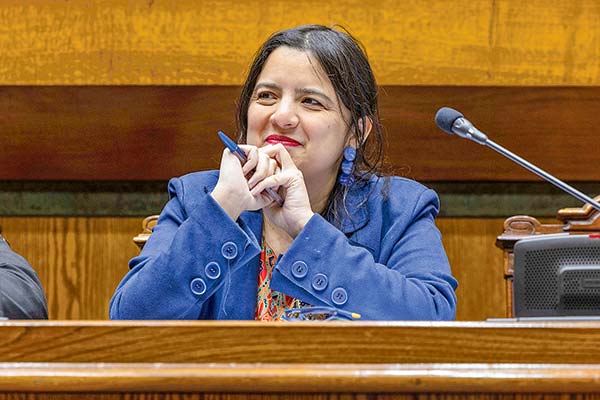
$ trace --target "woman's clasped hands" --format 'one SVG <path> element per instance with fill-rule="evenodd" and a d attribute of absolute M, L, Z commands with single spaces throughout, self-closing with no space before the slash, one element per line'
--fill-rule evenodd
<path fill-rule="evenodd" d="M 275 144 L 259 148 L 251 145 L 242 145 L 238 146 L 246 153 L 248 161 L 242 166 L 238 158 L 227 149 L 223 151 L 218 181 L 212 193 L 214 199 L 232 219 L 236 220 L 243 211 L 252 211 L 262 209 L 270 220 L 276 225 L 285 231 L 294 239 L 313 215 L 307 190 L 302 172 L 297 168 L 289 153 L 282 144 Z M 284 199 L 284 203 L 281 208 L 264 190 L 268 188 L 278 191 Z"/>

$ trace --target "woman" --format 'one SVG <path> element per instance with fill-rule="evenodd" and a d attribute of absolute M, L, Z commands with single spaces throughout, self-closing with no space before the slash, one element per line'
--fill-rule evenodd
<path fill-rule="evenodd" d="M 349 34 L 311 24 L 273 34 L 261 48 L 252 65 L 238 104 L 238 124 L 241 147 L 249 159 L 244 166 L 228 149 L 223 152 L 220 170 L 194 173 L 169 181 L 170 199 L 141 254 L 130 261 L 131 270 L 118 287 L 111 301 L 110 316 L 115 319 L 244 319 L 277 320 L 284 318 L 288 309 L 321 306 L 316 317 L 334 316 L 375 320 L 445 320 L 454 318 L 456 288 L 434 219 L 439 207 L 435 193 L 412 180 L 377 176 L 382 157 L 382 141 L 377 104 L 377 87 L 368 60 L 356 41 Z M 285 199 L 282 207 L 266 193 L 267 187 L 276 190 Z"/>

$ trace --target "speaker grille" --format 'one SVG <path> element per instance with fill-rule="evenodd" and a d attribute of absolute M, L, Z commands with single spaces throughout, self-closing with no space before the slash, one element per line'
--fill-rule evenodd
<path fill-rule="evenodd" d="M 600 287 L 596 287 L 600 281 L 600 270 L 596 269 L 591 270 L 579 269 L 569 271 L 562 272 L 562 284 L 563 288 L 562 309 L 567 311 L 584 310 L 596 310 L 600 309 Z M 586 282 L 594 282 L 594 285 L 586 285 Z"/>
<path fill-rule="evenodd" d="M 524 281 L 525 285 L 524 293 L 526 308 L 539 310 L 548 309 L 557 309 L 559 301 L 558 271 L 561 266 L 578 265 L 599 265 L 600 259 L 600 247 L 581 247 L 559 248 L 528 251 L 525 255 Z M 563 307 L 573 310 L 592 309 L 600 309 L 600 304 L 590 295 L 600 293 L 600 289 L 587 289 L 590 299 L 581 303 L 581 296 L 564 298 Z M 579 271 L 571 275 L 579 274 L 577 278 L 569 276 L 567 285 L 577 285 L 582 278 L 588 278 L 593 279 L 598 278 L 597 274 L 590 276 L 584 276 L 580 274 L 593 274 L 593 272 Z M 575 292 L 578 288 L 570 287 L 574 291 L 566 290 L 568 292 Z M 566 285 L 565 289 L 570 289 Z"/>

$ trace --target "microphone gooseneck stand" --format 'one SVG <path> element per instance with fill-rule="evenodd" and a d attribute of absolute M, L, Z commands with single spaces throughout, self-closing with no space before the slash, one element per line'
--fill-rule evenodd
<path fill-rule="evenodd" d="M 600 211 L 600 205 L 597 201 L 550 174 L 505 148 L 489 139 L 486 134 L 480 131 L 458 111 L 447 107 L 442 107 L 436 115 L 435 121 L 439 128 L 448 133 L 457 135 L 488 147 L 539 176 L 543 179 L 581 201 L 589 204 L 596 210 Z"/>

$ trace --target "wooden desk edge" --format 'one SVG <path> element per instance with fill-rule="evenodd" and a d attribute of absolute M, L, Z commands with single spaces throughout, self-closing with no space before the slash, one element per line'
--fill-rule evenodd
<path fill-rule="evenodd" d="M 265 331 L 272 331 L 296 329 L 303 329 L 310 330 L 315 328 L 355 330 L 367 328 L 396 330 L 401 329 L 422 329 L 429 330 L 429 328 L 449 330 L 465 329 L 469 330 L 486 329 L 490 330 L 503 329 L 600 329 L 600 319 L 580 320 L 542 320 L 518 321 L 513 318 L 495 318 L 488 321 L 372 321 L 368 320 L 352 321 L 309 321 L 270 323 L 248 320 L 109 320 L 0 320 L 0 329 L 20 327 L 29 328 L 47 328 L 51 329 L 72 328 L 76 329 L 87 328 L 106 328 L 116 331 L 126 328 L 174 329 L 189 328 L 208 330 L 225 330 L 237 331 L 241 328 Z"/>
<path fill-rule="evenodd" d="M 14 391 L 31 392 L 228 392 L 389 392 L 472 392 L 517 393 L 550 392 L 563 393 L 600 392 L 600 365 L 593 364 L 356 364 L 143 364 L 69 363 L 0 363 L 0 392 Z"/>

